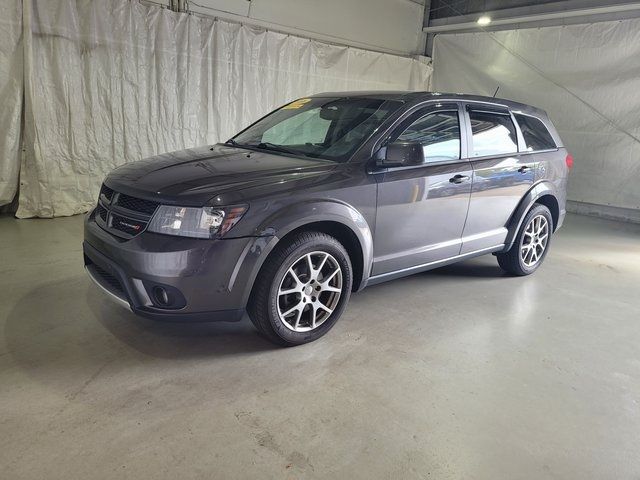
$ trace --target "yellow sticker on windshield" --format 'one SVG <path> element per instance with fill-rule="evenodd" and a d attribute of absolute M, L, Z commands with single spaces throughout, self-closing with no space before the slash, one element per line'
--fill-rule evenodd
<path fill-rule="evenodd" d="M 304 98 L 302 99 L 298 99 L 283 107 L 283 109 L 298 109 L 304 107 L 307 103 L 311 102 L 311 98 Z"/>

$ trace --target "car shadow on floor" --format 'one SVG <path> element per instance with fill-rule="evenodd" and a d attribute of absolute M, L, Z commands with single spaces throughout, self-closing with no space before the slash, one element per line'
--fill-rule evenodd
<path fill-rule="evenodd" d="M 278 347 L 259 335 L 246 315 L 240 322 L 170 322 L 146 319 L 135 314 L 104 297 L 100 292 L 90 289 L 86 296 L 87 305 L 100 324 L 114 336 L 139 352 L 158 358 L 182 358 L 203 357 L 212 358 L 230 355 L 239 355 L 278 349 Z"/>
<path fill-rule="evenodd" d="M 424 275 L 446 276 L 457 277 L 498 278 L 510 276 L 500 268 L 496 259 L 492 256 L 486 256 L 468 260 L 445 266 L 425 272 Z"/>
<path fill-rule="evenodd" d="M 41 283 L 16 300 L 6 317 L 4 328 L 5 345 L 0 352 L 0 357 L 9 353 L 18 364 L 31 368 L 53 366 L 60 370 L 78 364 L 102 363 L 107 358 L 117 355 L 121 361 L 139 362 L 141 358 L 152 357 L 161 359 L 216 358 L 220 357 L 249 355 L 279 348 L 258 334 L 248 318 L 236 323 L 169 323 L 150 320 L 139 317 L 103 296 L 83 274 L 51 282 Z"/>
<path fill-rule="evenodd" d="M 0 354 L 9 354 L 20 364 L 31 368 L 38 365 L 49 365 L 62 369 L 78 364 L 99 363 L 117 354 L 122 361 L 136 363 L 142 356 L 160 359 L 218 358 L 256 354 L 281 349 L 259 335 L 246 315 L 240 322 L 194 323 L 162 322 L 142 318 L 109 300 L 93 286 L 83 272 L 60 280 L 40 283 L 14 302 L 7 315 L 4 327 L 5 347 Z M 423 279 L 427 285 L 447 279 L 451 281 L 463 278 L 502 278 L 506 276 L 492 258 L 479 258 L 444 267 L 414 276 L 414 280 Z M 412 280 L 408 278 L 376 286 L 354 297 L 355 303 L 383 288 L 392 294 L 399 283 Z"/>

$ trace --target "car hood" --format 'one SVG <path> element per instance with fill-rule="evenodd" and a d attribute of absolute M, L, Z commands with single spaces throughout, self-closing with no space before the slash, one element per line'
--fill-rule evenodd
<path fill-rule="evenodd" d="M 251 199 L 248 190 L 265 190 L 257 187 L 269 186 L 269 191 L 274 193 L 281 189 L 291 188 L 291 182 L 307 182 L 316 177 L 326 175 L 341 165 L 332 161 L 294 157 L 271 152 L 253 151 L 225 145 L 216 145 L 212 147 L 202 147 L 163 154 L 123 165 L 109 174 L 105 182 L 111 188 L 120 192 L 175 204 L 191 205 L 222 204 Z"/>

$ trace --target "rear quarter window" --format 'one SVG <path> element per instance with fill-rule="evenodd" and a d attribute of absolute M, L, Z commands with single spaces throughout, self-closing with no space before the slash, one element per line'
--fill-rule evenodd
<path fill-rule="evenodd" d="M 557 147 L 550 133 L 542 121 L 534 117 L 518 114 L 514 114 L 515 117 L 520 127 L 524 139 L 525 145 L 527 151 L 534 151 L 554 149 Z"/>

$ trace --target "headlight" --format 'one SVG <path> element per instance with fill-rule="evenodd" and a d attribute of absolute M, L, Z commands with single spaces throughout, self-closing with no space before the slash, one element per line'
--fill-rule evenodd
<path fill-rule="evenodd" d="M 248 206 L 239 206 L 219 208 L 213 207 L 194 208 L 190 207 L 180 207 L 161 205 L 156 211 L 149 224 L 147 230 L 153 232 L 172 235 L 199 238 L 214 238 L 221 237 L 236 224 L 247 210 Z"/>

